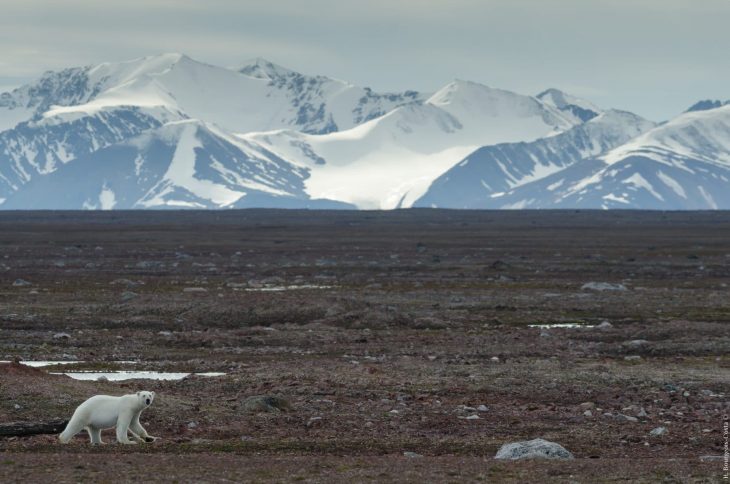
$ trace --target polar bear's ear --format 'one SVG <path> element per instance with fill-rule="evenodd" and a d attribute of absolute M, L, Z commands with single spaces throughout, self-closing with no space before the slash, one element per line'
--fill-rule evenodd
<path fill-rule="evenodd" d="M 142 392 L 137 392 L 138 397 L 141 393 Z"/>
<path fill-rule="evenodd" d="M 155 394 L 155 392 L 153 391 L 151 393 L 153 397 Z"/>

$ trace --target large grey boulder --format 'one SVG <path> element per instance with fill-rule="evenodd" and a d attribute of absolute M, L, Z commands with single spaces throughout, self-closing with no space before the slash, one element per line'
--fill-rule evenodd
<path fill-rule="evenodd" d="M 247 398 L 241 403 L 240 408 L 244 413 L 262 413 L 288 411 L 292 408 L 291 403 L 282 397 L 273 395 L 259 395 L 257 396 L 252 396 Z"/>
<path fill-rule="evenodd" d="M 495 459 L 506 459 L 510 460 L 529 459 L 574 459 L 574 455 L 559 444 L 538 438 L 530 441 L 526 441 L 504 444 L 495 455 Z"/>

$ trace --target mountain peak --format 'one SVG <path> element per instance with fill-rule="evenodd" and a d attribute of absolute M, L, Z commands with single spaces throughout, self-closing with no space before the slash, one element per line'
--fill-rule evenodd
<path fill-rule="evenodd" d="M 563 112 L 571 114 L 581 121 L 584 122 L 591 120 L 600 114 L 602 110 L 593 104 L 587 101 L 568 94 L 561 90 L 554 88 L 549 88 L 536 96 L 540 101 L 557 109 Z"/>
<path fill-rule="evenodd" d="M 286 77 L 297 73 L 294 71 L 274 63 L 262 57 L 257 57 L 246 62 L 243 67 L 239 69 L 239 72 L 248 76 L 260 79 L 272 80 L 274 79 Z"/>
<path fill-rule="evenodd" d="M 718 108 L 730 104 L 730 101 L 711 100 L 701 100 L 690 107 L 684 112 L 690 112 L 703 111 Z"/>

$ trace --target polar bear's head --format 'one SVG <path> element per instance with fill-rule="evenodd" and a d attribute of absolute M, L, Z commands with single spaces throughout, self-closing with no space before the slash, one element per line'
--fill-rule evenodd
<path fill-rule="evenodd" d="M 141 391 L 136 393 L 141 407 L 144 408 L 149 407 L 154 400 L 155 392 Z"/>

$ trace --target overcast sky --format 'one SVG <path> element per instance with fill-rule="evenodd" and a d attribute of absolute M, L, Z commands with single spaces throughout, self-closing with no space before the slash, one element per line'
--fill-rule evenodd
<path fill-rule="evenodd" d="M 305 73 L 328 75 L 380 90 L 434 90 L 457 77 L 532 95 L 552 86 L 589 99 L 602 106 L 626 109 L 659 121 L 677 114 L 697 100 L 707 98 L 730 99 L 730 0 L 365 0 L 358 2 L 335 0 L 0 0 L 0 90 L 26 82 L 49 69 L 128 59 L 165 52 L 184 52 L 195 59 L 228 67 L 240 66 L 247 59 L 259 56 Z"/>

